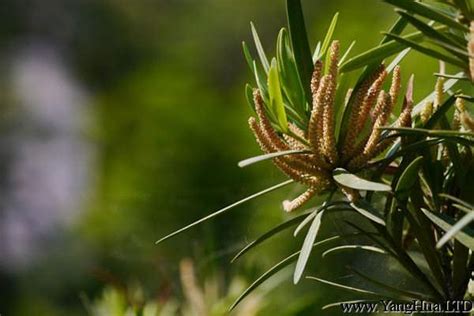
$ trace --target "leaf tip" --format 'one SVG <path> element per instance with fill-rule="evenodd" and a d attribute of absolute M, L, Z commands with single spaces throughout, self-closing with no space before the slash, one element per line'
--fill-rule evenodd
<path fill-rule="evenodd" d="M 293 276 L 293 283 L 294 285 L 298 284 L 301 279 L 301 273 L 297 273 L 297 272 L 296 270 Z"/>

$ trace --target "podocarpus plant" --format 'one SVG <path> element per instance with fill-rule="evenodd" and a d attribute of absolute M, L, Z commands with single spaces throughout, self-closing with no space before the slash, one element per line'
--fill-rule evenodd
<path fill-rule="evenodd" d="M 409 0 L 386 0 L 402 9 L 399 19 L 385 35 L 380 45 L 358 56 L 347 59 L 353 43 L 340 58 L 340 43 L 331 39 L 338 18 L 336 14 L 323 41 L 319 42 L 314 53 L 309 49 L 300 0 L 287 0 L 289 30 L 282 29 L 277 40 L 276 57 L 269 62 L 253 25 L 252 30 L 260 64 L 254 60 L 247 45 L 243 44 L 245 57 L 255 77 L 255 86 L 247 85 L 246 96 L 256 115 L 249 119 L 249 125 L 264 154 L 240 162 L 241 167 L 269 159 L 290 179 L 226 207 L 163 238 L 160 242 L 247 201 L 297 181 L 307 188 L 298 197 L 282 203 L 285 211 L 293 211 L 308 204 L 315 194 L 324 197 L 325 202 L 279 225 L 255 240 L 236 255 L 235 260 L 260 243 L 286 229 L 298 225 L 294 235 L 309 225 L 307 234 L 301 249 L 279 262 L 252 284 L 237 300 L 232 307 L 277 271 L 295 261 L 294 282 L 299 282 L 314 246 L 330 246 L 335 239 L 347 243 L 327 249 L 325 253 L 355 249 L 380 253 L 392 258 L 419 283 L 419 289 L 414 291 L 350 268 L 352 275 L 371 285 L 371 290 L 353 287 L 309 276 L 308 278 L 355 292 L 360 301 L 388 298 L 400 302 L 418 299 L 434 302 L 465 298 L 473 266 L 474 233 L 472 229 L 474 193 L 472 147 L 474 142 L 473 121 L 468 108 L 473 99 L 469 86 L 462 91 L 450 91 L 458 81 L 471 78 L 469 63 L 472 57 L 472 43 L 469 29 L 472 12 L 467 0 L 426 4 Z M 411 49 L 416 49 L 430 56 L 460 68 L 459 74 L 447 75 L 442 66 L 433 92 L 415 106 L 413 98 L 414 79 L 402 84 L 398 64 Z M 338 211 L 358 214 L 371 225 L 371 229 L 357 221 L 346 221 L 349 231 L 323 240 L 316 239 L 326 213 Z M 352 87 L 347 73 L 362 68 L 362 72 Z M 419 30 L 413 33 L 402 34 L 409 23 Z M 384 82 L 391 73 L 392 78 L 389 86 L 384 90 Z M 405 90 L 404 97 L 398 98 L 401 90 Z M 360 245 L 362 235 L 368 241 Z M 387 59 L 396 54 L 389 65 Z"/>

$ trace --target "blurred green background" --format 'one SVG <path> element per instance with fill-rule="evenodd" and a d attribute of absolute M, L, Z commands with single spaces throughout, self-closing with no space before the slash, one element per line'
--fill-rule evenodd
<path fill-rule="evenodd" d="M 244 97 L 244 83 L 253 82 L 241 52 L 241 40 L 252 43 L 249 22 L 254 21 L 268 54 L 273 54 L 276 36 L 280 28 L 286 25 L 284 1 L 226 0 L 145 0 L 136 1 L 104 0 L 2 0 L 0 12 L 0 104 L 1 108 L 0 183 L 0 315 L 84 315 L 87 298 L 93 301 L 107 284 L 122 287 L 140 283 L 146 298 L 163 300 L 182 296 L 179 279 L 179 261 L 185 257 L 193 258 L 199 280 L 220 273 L 224 287 L 234 276 L 241 276 L 249 282 L 277 261 L 300 247 L 302 238 L 292 238 L 291 232 L 267 243 L 235 264 L 228 263 L 231 257 L 249 241 L 289 216 L 282 211 L 281 200 L 296 195 L 298 188 L 285 189 L 261 198 L 158 246 L 153 243 L 164 235 L 223 206 L 284 179 L 268 162 L 241 170 L 236 165 L 238 160 L 260 153 L 245 122 L 251 113 Z M 387 29 L 396 18 L 392 8 L 378 0 L 354 1 L 347 0 L 329 1 L 303 0 L 311 46 L 322 39 L 334 12 L 341 12 L 335 38 L 340 39 L 343 51 L 353 40 L 357 41 L 352 56 L 377 44 L 381 38 L 380 31 Z M 323 285 L 304 281 L 297 287 L 291 283 L 291 271 L 286 271 L 286 278 L 265 296 L 266 306 L 277 315 L 316 315 L 321 306 L 343 295 Z M 433 86 L 437 64 L 415 52 L 402 62 L 403 79 L 415 72 L 415 100 L 421 99 Z M 345 270 L 340 257 L 321 260 L 317 252 L 310 264 L 315 274 L 326 276 Z"/>

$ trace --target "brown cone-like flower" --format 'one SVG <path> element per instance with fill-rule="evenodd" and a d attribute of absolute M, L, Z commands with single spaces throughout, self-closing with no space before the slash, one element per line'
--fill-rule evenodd
<path fill-rule="evenodd" d="M 470 31 L 468 45 L 469 63 L 469 67 L 471 80 L 473 80 L 474 81 L 474 37 L 474 21 L 471 21 L 470 27 Z"/>
<path fill-rule="evenodd" d="M 301 153 L 283 155 L 273 158 L 275 165 L 290 178 L 306 186 L 306 190 L 300 195 L 291 201 L 284 201 L 283 206 L 286 211 L 292 211 L 303 205 L 314 196 L 337 186 L 332 178 L 332 171 L 337 168 L 345 168 L 352 172 L 356 172 L 365 167 L 369 161 L 385 150 L 395 140 L 391 139 L 382 139 L 382 129 L 388 122 L 393 106 L 396 102 L 400 89 L 400 68 L 396 67 L 393 74 L 391 86 L 389 92 L 382 91 L 382 86 L 387 74 L 383 65 L 364 81 L 357 90 L 348 92 L 345 103 L 351 102 L 351 112 L 349 117 L 346 135 L 339 149 L 336 144 L 335 131 L 335 98 L 337 86 L 339 43 L 335 41 L 330 45 L 327 72 L 323 71 L 324 67 L 321 61 L 316 61 L 311 83 L 312 101 L 312 107 L 307 126 L 302 129 L 290 121 L 285 129 L 289 132 L 278 133 L 273 127 L 266 113 L 266 109 L 259 90 L 254 90 L 254 102 L 258 120 L 253 117 L 249 119 L 249 124 L 263 152 L 272 153 L 290 150 L 305 151 Z M 410 93 L 406 94 L 402 112 L 394 126 L 411 126 L 412 99 Z M 352 201 L 357 197 L 346 188 L 341 188 Z M 360 133 L 364 133 L 364 137 L 359 137 Z M 406 91 L 411 91 L 410 86 Z M 353 93 L 354 97 L 350 98 Z"/>

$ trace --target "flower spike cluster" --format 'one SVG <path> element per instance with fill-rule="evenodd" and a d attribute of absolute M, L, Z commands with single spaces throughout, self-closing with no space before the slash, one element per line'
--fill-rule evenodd
<path fill-rule="evenodd" d="M 456 109 L 454 114 L 453 123 L 453 129 L 471 131 L 469 132 L 474 132 L 474 119 L 466 109 L 464 100 L 460 98 L 456 98 Z"/>
<path fill-rule="evenodd" d="M 471 78 L 471 81 L 474 81 L 474 34 L 474 21 L 471 21 L 470 25 L 470 29 L 469 38 L 467 49 L 469 56 L 469 74 Z"/>
<path fill-rule="evenodd" d="M 401 88 L 400 70 L 397 66 L 393 72 L 392 80 L 389 92 L 385 92 L 382 88 L 387 72 L 382 64 L 356 91 L 349 90 L 346 102 L 353 100 L 345 139 L 342 140 L 342 145 L 338 147 L 335 136 L 335 97 L 337 89 L 337 82 L 339 55 L 339 41 L 333 41 L 329 51 L 329 63 L 325 74 L 322 61 L 316 61 L 311 82 L 312 102 L 312 108 L 308 124 L 304 131 L 292 123 L 288 125 L 289 134 L 279 134 L 273 127 L 266 113 L 263 99 L 259 90 L 254 90 L 254 101 L 257 118 L 253 117 L 249 118 L 249 125 L 262 151 L 266 153 L 272 153 L 290 150 L 304 150 L 305 152 L 297 154 L 285 155 L 273 158 L 273 162 L 282 172 L 295 181 L 307 186 L 306 191 L 291 201 L 284 201 L 283 206 L 286 211 L 290 212 L 300 207 L 314 196 L 335 186 L 332 176 L 332 171 L 337 168 L 344 168 L 352 172 L 356 172 L 367 166 L 368 162 L 381 153 L 393 143 L 393 139 L 382 139 L 382 131 L 380 127 L 387 125 Z M 411 99 L 411 84 L 409 86 L 402 111 L 394 126 L 411 126 L 411 113 L 413 101 Z M 354 98 L 349 97 L 355 92 Z"/>

